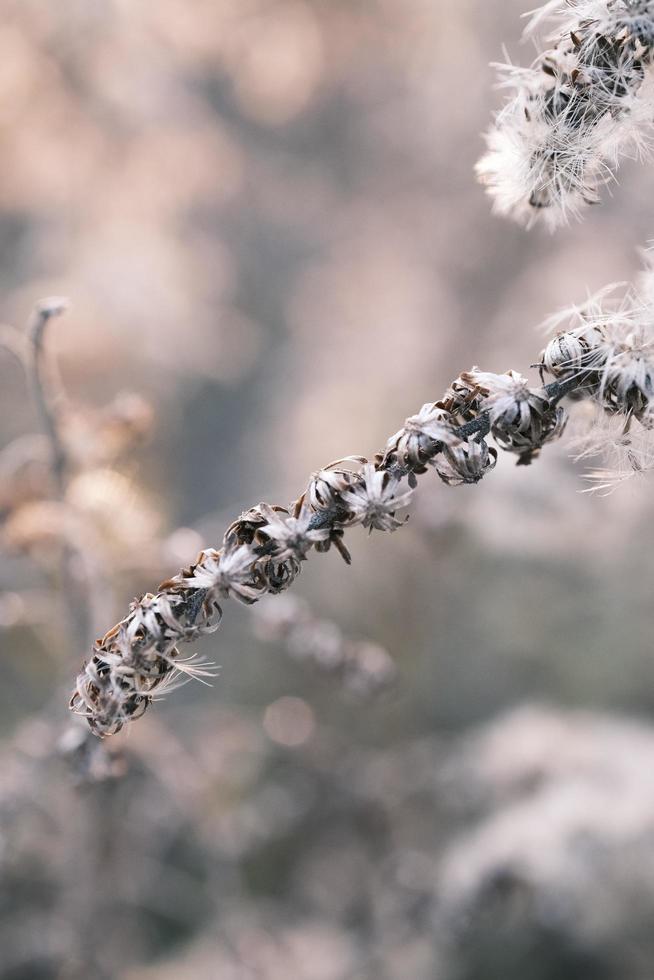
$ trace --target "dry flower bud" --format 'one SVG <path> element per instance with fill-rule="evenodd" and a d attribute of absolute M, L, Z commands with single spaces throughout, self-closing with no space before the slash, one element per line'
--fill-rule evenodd
<path fill-rule="evenodd" d="M 363 467 L 360 480 L 355 487 L 344 493 L 342 498 L 348 509 L 350 516 L 347 521 L 347 525 L 360 524 L 371 530 L 375 529 L 387 531 L 394 531 L 405 523 L 395 518 L 395 512 L 407 506 L 412 496 L 412 490 L 397 493 L 401 480 L 382 470 L 376 470 L 373 464 L 369 463 Z"/>
<path fill-rule="evenodd" d="M 395 460 L 404 468 L 413 472 L 424 472 L 431 457 L 445 444 L 452 445 L 460 441 L 455 432 L 456 421 L 449 411 L 435 403 L 427 403 L 421 408 L 420 412 L 406 419 L 403 428 L 388 440 L 384 460 Z"/>
<path fill-rule="evenodd" d="M 312 475 L 308 487 L 300 501 L 306 500 L 311 508 L 316 512 L 337 509 L 342 507 L 341 494 L 355 483 L 358 470 L 361 466 L 367 463 L 367 458 L 359 456 L 349 456 L 332 463 Z M 348 463 L 355 464 L 355 468 L 344 466 Z"/>
<path fill-rule="evenodd" d="M 261 591 L 260 587 L 253 582 L 253 564 L 256 558 L 250 545 L 241 545 L 219 551 L 210 548 L 201 553 L 197 561 L 178 582 L 187 588 L 204 589 L 217 597 L 226 598 L 231 597 L 247 604 L 254 602 L 258 599 Z M 175 584 L 176 580 L 172 580 L 161 587 L 168 587 Z"/>
<path fill-rule="evenodd" d="M 587 363 L 590 346 L 583 336 L 570 332 L 561 332 L 551 339 L 541 355 L 541 363 L 542 369 L 557 379 L 567 378 L 582 370 Z"/>
<path fill-rule="evenodd" d="M 457 422 L 467 422 L 475 419 L 481 410 L 481 402 L 482 398 L 480 390 L 470 378 L 470 372 L 465 372 L 453 382 L 437 405 L 443 408 L 453 416 Z"/>
<path fill-rule="evenodd" d="M 481 372 L 476 369 L 468 375 L 479 387 L 484 395 L 483 406 L 489 413 L 492 434 L 502 449 L 518 454 L 520 464 L 529 464 L 545 443 L 561 435 L 564 429 L 566 417 L 562 406 L 552 406 L 542 389 L 537 391 L 530 388 L 526 379 L 514 371 L 510 371 L 503 375 Z"/>
<path fill-rule="evenodd" d="M 224 545 L 229 547 L 241 544 L 247 544 L 260 543 L 260 538 L 257 537 L 259 531 L 268 521 L 267 516 L 262 509 L 262 505 L 260 504 L 241 514 L 229 527 L 224 536 Z M 288 513 L 285 509 L 279 506 L 273 506 L 273 510 L 283 513 Z"/>
<path fill-rule="evenodd" d="M 620 339 L 612 337 L 607 338 L 606 348 L 600 350 L 604 356 L 598 396 L 607 410 L 627 414 L 634 414 L 638 419 L 648 412 L 654 391 L 654 355 L 652 339 L 639 331 L 634 333 L 630 332 Z"/>
<path fill-rule="evenodd" d="M 477 484 L 496 464 L 498 455 L 496 450 L 488 445 L 484 439 L 475 438 L 454 447 L 446 446 L 443 455 L 435 458 L 433 464 L 441 480 L 449 486 L 456 486 L 468 484 Z"/>

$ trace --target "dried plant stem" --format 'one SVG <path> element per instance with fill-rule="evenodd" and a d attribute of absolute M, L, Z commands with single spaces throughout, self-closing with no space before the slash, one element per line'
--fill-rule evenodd
<path fill-rule="evenodd" d="M 51 298 L 42 301 L 38 304 L 28 325 L 28 338 L 29 344 L 26 368 L 42 427 L 47 438 L 50 450 L 50 468 L 54 485 L 55 499 L 64 503 L 67 489 L 68 454 L 63 440 L 60 434 L 57 404 L 61 397 L 55 386 L 53 362 L 48 356 L 45 341 L 47 329 L 52 319 L 61 315 L 66 311 L 68 303 L 62 298 Z M 63 596 L 74 646 L 83 649 L 93 638 L 88 591 L 88 584 L 78 571 L 78 567 L 84 563 L 71 541 L 67 539 L 62 546 L 60 569 Z"/>
<path fill-rule="evenodd" d="M 95 644 L 93 655 L 79 676 L 70 707 L 87 718 L 92 731 L 101 736 L 115 733 L 127 722 L 141 716 L 151 702 L 184 675 L 210 675 L 211 665 L 182 659 L 177 645 L 217 629 L 222 613 L 217 600 L 232 597 L 250 605 L 266 594 L 278 594 L 291 586 L 310 550 L 327 551 L 333 543 L 348 565 L 351 559 L 343 541 L 345 529 L 360 524 L 368 529 L 395 530 L 403 523 L 394 515 L 408 504 L 417 476 L 433 466 L 447 484 L 476 483 L 495 465 L 498 451 L 487 446 L 484 437 L 491 433 L 502 448 L 517 454 L 519 463 L 526 464 L 537 456 L 543 444 L 561 433 L 565 415 L 557 403 L 567 394 L 585 388 L 587 372 L 578 370 L 539 389 L 530 389 L 520 375 L 485 375 L 475 370 L 458 378 L 440 402 L 425 406 L 387 444 L 370 462 L 363 457 L 347 457 L 314 474 L 306 490 L 288 509 L 261 504 L 240 516 L 227 530 L 221 550 L 209 549 L 201 553 L 194 564 L 160 586 L 158 594 L 148 594 L 133 602 L 128 616 Z M 496 379 L 505 404 L 501 411 L 489 379 Z M 399 489 L 406 479 L 411 489 Z"/>

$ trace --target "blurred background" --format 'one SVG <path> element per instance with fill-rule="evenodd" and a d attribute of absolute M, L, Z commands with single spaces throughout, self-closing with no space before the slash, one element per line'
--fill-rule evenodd
<path fill-rule="evenodd" d="M 651 662 L 653 495 L 646 478 L 593 497 L 564 439 L 526 469 L 505 456 L 482 485 L 454 490 L 425 474 L 408 525 L 394 536 L 351 534 L 352 568 L 335 553 L 312 558 L 293 592 L 257 612 L 228 602 L 221 631 L 193 647 L 222 666 L 213 688 L 191 683 L 106 744 L 90 741 L 67 718 L 68 691 L 89 648 L 65 602 L 61 555 L 70 557 L 90 635 L 99 636 L 126 613 L 129 602 L 221 538 L 231 520 L 259 499 L 284 504 L 299 494 L 311 472 L 348 453 L 373 454 L 421 404 L 437 399 L 462 369 L 525 370 L 539 358 L 542 318 L 611 281 L 633 279 L 650 233 L 651 172 L 628 162 L 618 187 L 583 222 L 552 237 L 495 219 L 472 171 L 492 112 L 501 101 L 489 63 L 502 58 L 502 43 L 516 61 L 531 61 L 534 47 L 520 43 L 522 0 L 160 0 L 155 4 L 110 0 L 4 0 L 0 28 L 0 318 L 21 329 L 42 295 L 66 295 L 72 309 L 49 326 L 46 341 L 67 397 L 59 412 L 70 464 L 64 494 L 54 488 L 33 399 L 18 360 L 0 349 L 0 978 L 160 980 L 651 980 L 654 951 L 654 676 Z M 341 669 L 345 649 L 360 665 L 356 678 Z M 371 698 L 379 668 L 395 682 Z"/>

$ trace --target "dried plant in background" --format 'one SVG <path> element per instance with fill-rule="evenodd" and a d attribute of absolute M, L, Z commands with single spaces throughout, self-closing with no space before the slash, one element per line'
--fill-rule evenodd
<path fill-rule="evenodd" d="M 309 663 L 325 673 L 340 677 L 345 689 L 360 697 L 372 696 L 388 688 L 394 680 L 397 672 L 394 660 L 383 647 L 368 640 L 355 640 L 345 635 L 335 622 L 316 616 L 306 601 L 295 596 L 285 595 L 274 599 L 264 599 L 256 607 L 253 614 L 255 633 L 262 642 L 281 644 L 291 658 L 301 663 Z"/>
<path fill-rule="evenodd" d="M 512 92 L 487 135 L 488 151 L 478 164 L 477 173 L 493 198 L 496 210 L 530 226 L 540 217 L 552 230 L 588 204 L 598 203 L 600 187 L 613 180 L 621 157 L 645 156 L 649 148 L 654 125 L 654 78 L 651 70 L 654 47 L 654 2 L 647 0 L 553 0 L 532 15 L 529 33 L 544 23 L 552 23 L 554 46 L 539 55 L 530 69 L 510 65 L 500 66 L 502 87 Z"/>
<path fill-rule="evenodd" d="M 543 977 L 578 977 L 555 968 L 559 956 L 572 946 L 617 966 L 609 977 L 623 978 L 626 959 L 644 958 L 628 975 L 647 980 L 651 958 L 653 785 L 642 773 L 654 748 L 652 726 L 620 718 L 527 705 L 477 729 L 452 737 L 433 734 L 396 739 L 385 746 L 355 746 L 339 727 L 322 726 L 314 739 L 291 753 L 266 736 L 257 720 L 243 712 L 199 706 L 184 734 L 157 719 L 134 729 L 116 757 L 116 743 L 89 742 L 89 750 L 106 748 L 111 777 L 72 795 L 57 744 L 58 728 L 41 719 L 22 724 L 2 751 L 0 897 L 8 912 L 3 923 L 2 968 L 26 976 L 58 976 L 71 961 L 71 940 L 86 902 L 96 912 L 85 926 L 98 956 L 92 968 L 81 963 L 75 977 L 186 978 L 201 976 L 296 978 L 371 976 L 382 960 L 385 978 L 456 976 L 480 956 L 505 957 L 503 979 L 525 978 L 519 947 L 523 937 L 549 936 L 539 960 Z M 275 902 L 264 891 L 271 853 L 282 856 L 273 865 Z M 353 926 L 353 910 L 366 908 L 366 930 Z"/>
<path fill-rule="evenodd" d="M 120 547 L 121 500 L 114 490 L 125 479 L 116 464 L 149 434 L 153 412 L 145 401 L 132 393 L 120 393 L 109 406 L 99 409 L 72 405 L 59 378 L 56 362 L 48 353 L 46 334 L 50 321 L 66 312 L 67 302 L 56 298 L 40 301 L 24 333 L 6 326 L 0 337 L 1 346 L 19 360 L 30 383 L 44 436 L 21 436 L 0 453 L 3 501 L 0 544 L 13 554 L 26 554 L 54 576 L 67 609 L 66 643 L 72 657 L 92 643 L 96 624 L 111 611 L 112 590 L 108 575 L 124 573 L 120 555 L 106 553 L 103 530 L 114 547 Z M 314 619 L 300 600 L 289 600 L 285 610 L 281 607 L 274 623 L 268 611 L 266 639 L 285 637 L 292 656 L 308 660 L 324 671 L 339 674 L 346 689 L 369 695 L 385 687 L 396 674 L 393 662 L 385 650 L 368 641 L 353 642 L 343 635 L 335 623 Z M 0 628 L 24 624 L 37 631 L 54 620 L 54 604 L 47 590 L 33 590 L 29 596 L 16 593 L 0 594 Z M 307 531 L 301 519 L 291 520 L 274 508 L 265 509 L 271 539 L 277 542 L 281 568 L 304 555 L 303 534 L 311 543 L 324 541 L 324 531 Z M 105 778 L 103 757 L 88 742 L 89 729 L 75 725 L 63 733 L 60 747 L 72 764 L 75 778 L 86 781 Z M 239 568 L 245 557 L 250 564 L 248 548 L 235 551 L 232 564 L 207 562 L 196 574 L 210 591 L 217 573 L 247 602 L 260 596 L 244 579 L 238 592 Z M 141 560 L 144 572 L 155 575 L 172 538 L 159 543 L 151 523 L 141 515 L 141 522 L 153 537 Z M 195 665 L 193 656 L 187 662 L 177 658 L 165 681 L 169 689 L 178 673 L 200 678 L 214 673 L 206 664 Z M 189 529 L 178 529 L 177 537 L 198 537 Z M 124 542 L 130 549 L 134 542 L 128 526 Z M 337 534 L 333 542 L 348 557 Z M 314 488 L 317 500 L 324 489 L 318 483 Z M 258 618 L 260 636 L 266 615 Z"/>
<path fill-rule="evenodd" d="M 455 958 L 463 957 L 473 976 L 524 977 L 530 949 L 540 948 L 550 965 L 545 977 L 632 977 L 644 980 L 650 973 L 651 954 L 647 952 L 650 916 L 651 842 L 654 831 L 654 785 L 642 772 L 652 745 L 652 729 L 638 721 L 580 711 L 564 713 L 543 705 L 527 705 L 511 712 L 483 730 L 467 737 L 445 766 L 443 782 L 474 819 L 444 852 L 438 869 L 440 897 L 448 896 L 437 908 L 436 917 L 452 945 Z M 593 891 L 599 879 L 604 882 L 601 900 L 596 902 Z"/>
<path fill-rule="evenodd" d="M 112 610 L 108 540 L 115 540 L 110 530 L 116 499 L 108 494 L 103 502 L 98 490 L 121 478 L 117 464 L 126 451 L 139 443 L 152 421 L 148 405 L 138 396 L 120 396 L 103 410 L 85 410 L 68 400 L 48 345 L 50 324 L 66 310 L 66 301 L 53 297 L 39 302 L 24 332 L 6 326 L 0 333 L 0 347 L 17 358 L 29 383 L 44 435 L 21 435 L 0 452 L 0 547 L 7 555 L 28 558 L 45 580 L 39 588 L 0 594 L 0 629 L 24 626 L 41 637 L 48 655 L 62 647 L 71 659 L 93 639 L 97 622 Z M 33 974 L 61 956 L 67 956 L 67 976 L 107 976 L 98 959 L 95 923 L 98 919 L 97 874 L 102 863 L 100 838 L 107 840 L 109 821 L 89 797 L 73 802 L 67 798 L 71 783 L 87 791 L 92 785 L 99 793 L 125 771 L 121 758 L 96 741 L 75 719 L 63 716 L 57 682 L 54 694 L 6 747 L 6 794 L 0 802 L 0 822 L 6 857 L 2 863 L 2 876 L 11 889 L 13 881 L 32 881 L 39 893 L 58 888 L 53 870 L 60 860 L 75 868 L 75 885 L 58 896 L 51 923 L 42 932 L 40 962 L 32 962 L 34 943 L 29 934 L 41 931 L 38 908 L 23 907 L 13 894 L 7 908 L 18 906 L 20 925 L 16 942 L 2 934 L 3 967 Z M 61 839 L 53 854 L 40 840 L 50 842 L 55 807 L 65 804 L 68 819 L 77 825 L 70 848 Z M 31 848 L 43 848 L 40 871 L 31 878 L 25 866 L 30 859 L 13 833 L 19 825 Z M 35 805 L 36 786 L 45 785 L 43 767 L 69 785 L 59 798 L 50 785 L 45 802 Z M 57 588 L 66 612 L 60 617 L 48 580 Z M 59 665 L 63 676 L 69 666 Z"/>
<path fill-rule="evenodd" d="M 128 722 L 141 716 L 154 699 L 179 682 L 184 675 L 203 677 L 212 672 L 212 665 L 181 657 L 179 645 L 218 628 L 222 614 L 221 601 L 230 597 L 249 605 L 268 594 L 276 595 L 291 587 L 310 551 L 327 552 L 333 544 L 347 563 L 351 560 L 344 542 L 345 531 L 357 525 L 372 530 L 394 531 L 403 525 L 396 513 L 407 507 L 418 477 L 432 467 L 448 486 L 476 484 L 496 465 L 498 451 L 485 440 L 490 434 L 501 449 L 516 455 L 519 466 L 531 463 L 546 443 L 562 434 L 567 416 L 559 401 L 566 395 L 592 400 L 602 412 L 616 418 L 625 435 L 635 426 L 646 433 L 654 426 L 654 315 L 636 289 L 629 289 L 619 298 L 609 289 L 585 304 L 560 313 L 552 322 L 568 328 L 554 336 L 541 355 L 540 369 L 556 379 L 538 389 L 513 370 L 501 376 L 473 369 L 456 379 L 440 401 L 426 405 L 387 441 L 386 447 L 370 461 L 358 455 L 334 462 L 312 476 L 307 488 L 288 508 L 261 503 L 242 514 L 226 531 L 221 548 L 203 550 L 195 562 L 152 592 L 133 602 L 128 615 L 95 644 L 92 656 L 79 676 L 70 707 L 87 718 L 92 731 L 101 736 L 117 733 Z"/>
<path fill-rule="evenodd" d="M 56 583 L 66 608 L 66 646 L 72 656 L 93 642 L 100 621 L 109 613 L 113 605 L 109 570 L 124 572 L 127 555 L 133 553 L 137 528 L 151 538 L 154 534 L 154 522 L 146 507 L 139 503 L 139 492 L 121 470 L 121 463 L 148 435 L 153 419 L 151 407 L 141 396 L 120 392 L 112 403 L 98 410 L 72 403 L 59 378 L 56 361 L 49 353 L 46 334 L 53 319 L 65 313 L 67 301 L 56 297 L 39 302 L 24 332 L 6 326 L 0 336 L 0 347 L 14 355 L 23 368 L 37 409 L 42 435 L 21 435 L 0 451 L 0 546 L 10 554 L 27 556 Z M 159 567 L 155 546 L 139 555 L 143 567 L 154 572 Z"/>

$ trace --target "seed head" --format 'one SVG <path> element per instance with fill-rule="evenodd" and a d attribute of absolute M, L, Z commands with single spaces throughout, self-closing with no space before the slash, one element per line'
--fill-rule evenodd
<path fill-rule="evenodd" d="M 446 446 L 442 455 L 435 458 L 433 464 L 440 479 L 449 486 L 457 486 L 467 484 L 477 484 L 496 464 L 498 455 L 496 450 L 488 445 L 484 439 L 477 437 L 467 441 L 463 441 L 457 446 Z"/>
<path fill-rule="evenodd" d="M 287 515 L 265 504 L 260 505 L 262 511 L 269 521 L 262 526 L 259 533 L 275 545 L 274 556 L 280 563 L 292 558 L 298 562 L 305 559 L 309 550 L 317 542 L 325 539 L 328 535 L 328 529 L 310 530 L 312 512 L 308 504 L 303 503 L 296 516 Z"/>
<path fill-rule="evenodd" d="M 369 463 L 362 468 L 359 480 L 355 486 L 343 494 L 342 498 L 350 513 L 347 525 L 361 524 L 371 530 L 394 531 L 405 523 L 395 517 L 395 513 L 408 505 L 412 495 L 411 490 L 398 493 L 400 479 L 383 470 L 376 470 L 373 464 Z"/>
<path fill-rule="evenodd" d="M 579 214 L 585 205 L 598 203 L 600 189 L 613 179 L 621 156 L 646 156 L 654 119 L 654 80 L 650 71 L 654 49 L 654 5 L 644 0 L 632 4 L 627 0 L 580 0 L 574 3 L 553 0 L 532 17 L 531 30 L 549 21 L 553 26 L 552 47 L 540 55 L 529 69 L 500 65 L 501 85 L 512 93 L 487 136 L 488 153 L 478 162 L 477 173 L 493 198 L 496 210 L 529 226 L 539 218 L 553 229 Z"/>
<path fill-rule="evenodd" d="M 531 389 L 526 378 L 511 370 L 502 376 L 473 369 L 467 377 L 478 386 L 483 395 L 482 407 L 489 412 L 492 434 L 502 449 L 519 455 L 519 463 L 524 465 L 530 463 L 546 442 L 559 436 L 563 430 L 566 418 L 563 407 L 551 405 L 544 391 Z"/>
<path fill-rule="evenodd" d="M 571 332 L 559 332 L 547 345 L 541 355 L 541 368 L 558 380 L 571 377 L 581 371 L 588 362 L 589 344 L 583 337 Z"/>
<path fill-rule="evenodd" d="M 388 440 L 384 460 L 392 459 L 408 470 L 415 472 L 424 472 L 429 459 L 445 444 L 453 445 L 460 441 L 454 430 L 456 421 L 452 413 L 435 403 L 425 404 L 417 414 L 406 419 L 403 427 Z"/>

